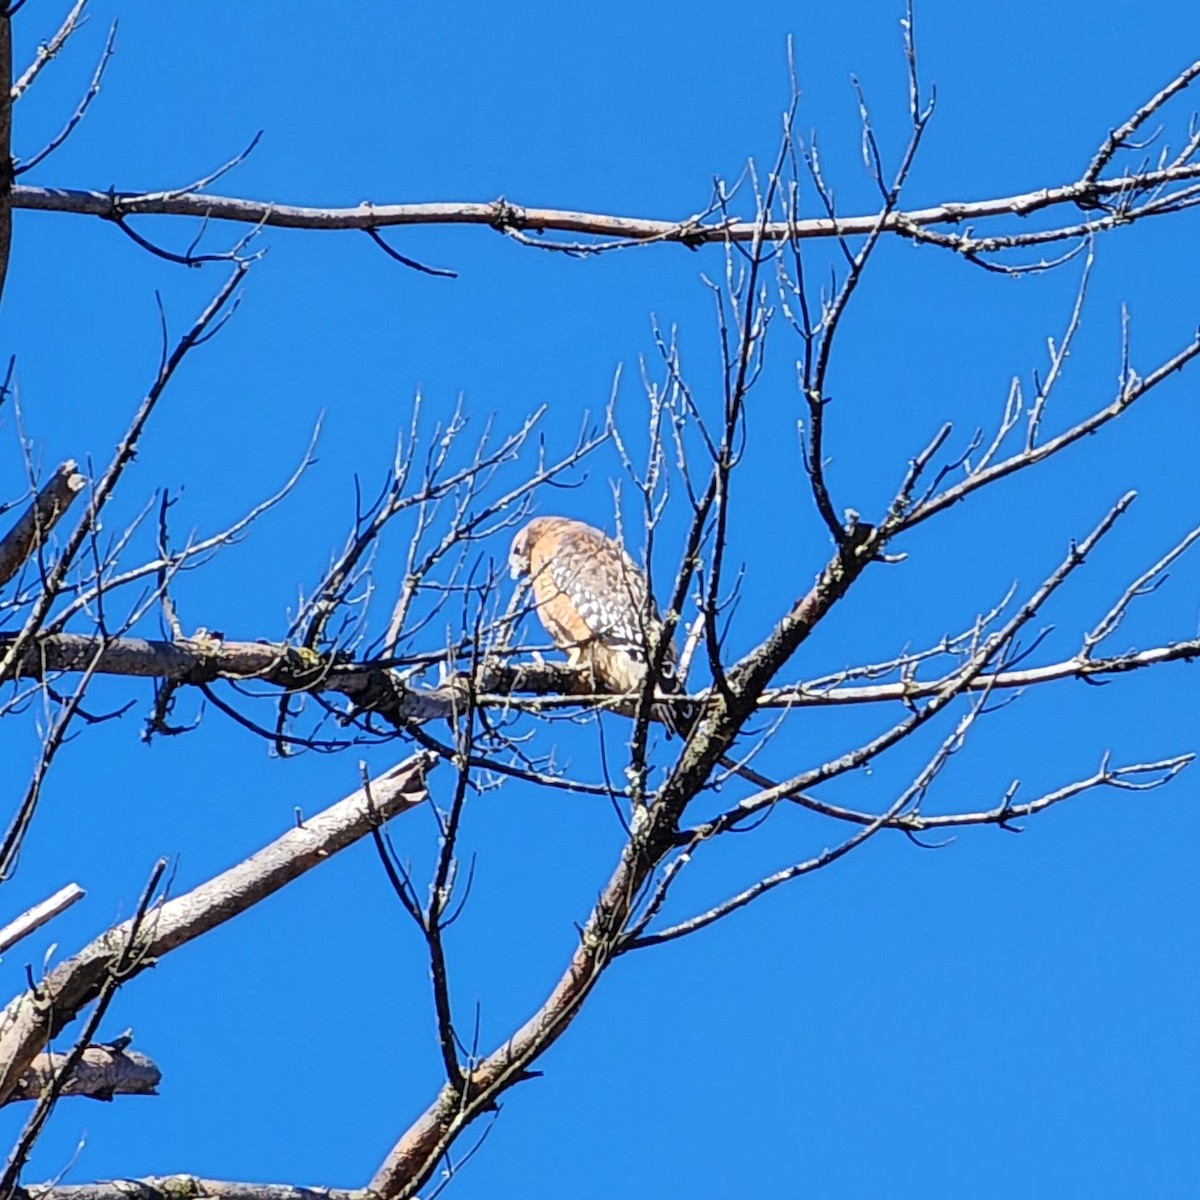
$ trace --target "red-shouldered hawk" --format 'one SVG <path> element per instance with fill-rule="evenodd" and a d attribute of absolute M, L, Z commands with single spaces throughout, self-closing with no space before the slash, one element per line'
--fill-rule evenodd
<path fill-rule="evenodd" d="M 571 666 L 589 665 L 600 689 L 617 694 L 640 693 L 646 682 L 649 649 L 656 645 L 663 626 L 653 600 L 648 598 L 646 577 L 616 540 L 583 522 L 563 517 L 542 517 L 531 521 L 514 537 L 508 561 L 513 578 L 530 577 L 538 617 L 558 647 L 566 651 Z M 679 691 L 675 644 L 668 643 L 658 686 L 663 693 Z M 655 705 L 653 712 L 673 733 L 680 726 L 672 705 Z"/>

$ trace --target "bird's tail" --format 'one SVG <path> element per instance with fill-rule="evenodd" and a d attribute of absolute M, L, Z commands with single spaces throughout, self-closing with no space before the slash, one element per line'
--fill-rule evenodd
<path fill-rule="evenodd" d="M 689 701 L 675 700 L 671 702 L 660 702 L 652 706 L 652 715 L 664 725 L 670 734 L 686 738 L 695 723 L 698 713 L 697 704 Z M 676 672 L 676 665 L 673 654 L 664 664 L 658 682 L 658 690 L 663 693 L 679 696 L 684 690 L 683 683 Z"/>

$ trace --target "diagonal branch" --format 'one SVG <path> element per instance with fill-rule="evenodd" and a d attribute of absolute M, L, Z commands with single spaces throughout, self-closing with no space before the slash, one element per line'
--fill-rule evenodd
<path fill-rule="evenodd" d="M 672 850 L 679 815 L 700 789 L 753 710 L 755 688 L 761 688 L 801 644 L 813 627 L 847 591 L 882 543 L 883 536 L 863 525 L 837 552 L 810 591 L 796 602 L 765 641 L 731 669 L 729 693 L 713 697 L 711 708 L 695 723 L 679 760 L 653 805 L 641 809 L 619 862 L 588 919 L 567 968 L 541 1007 L 505 1042 L 481 1061 L 462 1084 L 447 1083 L 421 1117 L 398 1139 L 369 1186 L 383 1200 L 410 1200 L 431 1176 L 443 1154 L 470 1123 L 494 1107 L 500 1094 L 528 1076 L 530 1065 L 560 1037 L 618 952 L 636 901 L 659 861 Z"/>
<path fill-rule="evenodd" d="M 1133 503 L 1135 493 L 1130 492 L 1120 499 L 1082 541 L 1072 543 L 1062 562 L 1029 597 L 1004 627 L 987 637 L 961 667 L 939 682 L 936 692 L 923 707 L 915 708 L 909 716 L 854 750 L 745 799 L 709 823 L 707 836 L 715 835 L 733 827 L 748 816 L 793 795 L 864 766 L 905 739 L 960 697 L 972 680 L 977 680 L 991 664 L 1000 661 L 1019 633 L 1062 585 L 1085 561 L 1087 556 Z"/>
<path fill-rule="evenodd" d="M 12 579 L 26 560 L 44 546 L 52 529 L 86 485 L 86 478 L 78 473 L 74 460 L 68 460 L 60 465 L 49 479 L 40 489 L 28 508 L 9 532 L 0 539 L 0 587 Z"/>
<path fill-rule="evenodd" d="M 247 270 L 246 264 L 238 264 L 223 285 L 169 355 L 165 354 L 154 382 L 136 411 L 108 466 L 95 485 L 87 508 L 66 540 L 58 559 L 46 573 L 42 593 L 32 606 L 21 630 L 0 655 L 0 682 L 11 677 L 16 664 L 41 627 L 55 601 L 73 563 L 93 533 L 97 518 L 111 498 L 126 468 L 135 456 L 139 440 L 147 423 L 175 372 L 189 353 L 208 339 L 220 326 L 221 317 Z M 0 17 L 0 30 L 7 29 L 7 21 Z"/>
<path fill-rule="evenodd" d="M 1008 458 L 983 468 L 970 471 L 964 479 L 916 505 L 901 521 L 902 528 L 909 529 L 952 506 L 976 491 L 1002 478 L 1013 475 L 1055 455 L 1082 438 L 1094 433 L 1121 415 L 1172 375 L 1181 371 L 1200 354 L 1200 330 L 1189 343 L 1143 378 L 1130 371 L 1124 375 L 1119 393 L 1108 405 L 1094 412 L 1057 436 L 1022 449 Z"/>
<path fill-rule="evenodd" d="M 117 24 L 115 20 L 111 25 L 106 42 L 89 86 L 64 126 L 45 146 L 29 158 L 20 160 L 14 167 L 14 176 L 19 176 L 35 168 L 62 146 L 82 121 L 93 101 L 99 93 L 106 70 L 114 52 Z"/>
<path fill-rule="evenodd" d="M 48 41 L 39 45 L 33 62 L 11 86 L 10 92 L 11 100 L 16 101 L 27 90 L 45 67 L 57 56 L 76 29 L 82 25 L 80 18 L 88 0 L 76 0 L 57 31 Z"/>
<path fill-rule="evenodd" d="M 62 888 L 51 896 L 31 908 L 0 929 L 0 954 L 5 953 L 15 945 L 83 898 L 85 893 L 78 884 L 72 883 Z"/>
<path fill-rule="evenodd" d="M 160 957 L 243 912 L 371 832 L 378 824 L 419 805 L 426 799 L 425 776 L 434 759 L 420 752 L 372 781 L 370 795 L 362 788 L 275 840 L 243 862 L 182 895 L 157 905 L 148 915 L 132 956 L 126 956 L 129 921 L 108 930 L 71 958 L 56 967 L 33 988 L 16 996 L 0 1014 L 0 1101 L 10 1095 L 44 1046 L 98 995 L 117 964 L 128 957 L 127 977 L 140 973 Z"/>
<path fill-rule="evenodd" d="M 1094 182 L 1119 150 L 1127 144 L 1128 140 L 1146 121 L 1166 104 L 1173 96 L 1186 89 L 1200 74 L 1200 61 L 1196 61 L 1186 68 L 1174 79 L 1147 101 L 1120 126 L 1112 131 L 1097 152 L 1082 178 L 1083 182 Z"/>

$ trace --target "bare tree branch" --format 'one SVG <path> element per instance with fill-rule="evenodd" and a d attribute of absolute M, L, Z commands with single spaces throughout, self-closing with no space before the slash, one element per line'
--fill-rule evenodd
<path fill-rule="evenodd" d="M 159 903 L 149 916 L 126 975 L 136 974 L 167 953 L 236 916 L 369 833 L 379 823 L 422 804 L 426 797 L 424 778 L 433 763 L 430 756 L 420 752 L 372 781 L 370 797 L 362 788 L 298 826 L 236 866 L 179 897 Z M 128 921 L 105 932 L 77 954 L 54 969 L 34 988 L 15 997 L 0 1014 L 0 1101 L 9 1096 L 45 1045 L 95 997 L 123 955 L 132 923 Z"/>
<path fill-rule="evenodd" d="M 1134 499 L 1134 493 L 1127 493 L 1105 515 L 1089 535 L 1077 544 L 1073 541 L 1063 560 L 1000 630 L 983 638 L 964 664 L 941 681 L 934 695 L 921 707 L 914 707 L 909 716 L 857 748 L 744 800 L 712 822 L 712 834 L 722 832 L 755 813 L 785 797 L 801 792 L 863 766 L 904 740 L 961 696 L 972 680 L 978 679 L 991 664 L 1001 661 L 1021 629 L 1036 616 L 1046 602 L 1083 563 L 1090 552 L 1128 509 Z"/>
<path fill-rule="evenodd" d="M 76 462 L 69 460 L 59 466 L 39 491 L 27 510 L 9 532 L 0 539 L 0 587 L 12 579 L 24 562 L 46 544 L 46 538 L 88 482 L 76 469 Z"/>
<path fill-rule="evenodd" d="M 135 413 L 108 466 L 94 487 L 86 510 L 67 539 L 58 559 L 46 573 L 42 593 L 32 606 L 21 630 L 0 659 L 0 681 L 10 678 L 14 664 L 30 640 L 40 628 L 55 600 L 71 566 L 90 536 L 97 517 L 111 497 L 129 462 L 133 459 L 140 436 L 172 376 L 189 353 L 208 339 L 220 326 L 221 316 L 245 274 L 246 264 L 238 264 L 224 284 L 169 355 L 165 353 L 157 377 Z M 7 29 L 7 21 L 0 17 L 0 27 Z M 0 89 L 0 96 L 7 92 L 7 87 Z"/>
<path fill-rule="evenodd" d="M 1024 689 L 1036 685 L 1064 679 L 1092 680 L 1172 662 L 1190 662 L 1200 656 L 1200 639 L 1190 639 L 1152 648 L 1103 658 L 1087 657 L 1082 654 L 1042 666 L 1000 671 L 981 675 L 967 685 L 968 690 Z M 759 707 L 770 708 L 889 702 L 907 703 L 929 697 L 937 693 L 939 681 L 904 680 L 894 683 L 860 686 L 810 688 L 806 685 L 765 690 L 758 700 Z"/>
<path fill-rule="evenodd" d="M 12 101 L 16 101 L 28 89 L 44 68 L 63 48 L 70 37 L 83 23 L 80 19 L 88 0 L 76 0 L 57 31 L 49 41 L 39 45 L 34 60 L 11 87 L 10 96 Z"/>
<path fill-rule="evenodd" d="M 1190 343 L 1143 378 L 1132 372 L 1123 375 L 1119 392 L 1109 405 L 1094 412 L 1059 435 L 1023 449 L 1006 459 L 989 466 L 968 470 L 966 477 L 958 483 L 916 505 L 902 521 L 903 528 L 911 528 L 950 507 L 982 487 L 1024 470 L 1057 454 L 1082 438 L 1095 432 L 1119 416 L 1172 375 L 1179 372 L 1200 354 L 1200 330 Z"/>
<path fill-rule="evenodd" d="M 71 883 L 24 913 L 0 929 L 0 954 L 4 953 L 83 898 L 86 893 L 78 884 Z"/>
<path fill-rule="evenodd" d="M 753 241 L 758 221 L 729 218 L 716 222 L 689 217 L 669 220 L 518 206 L 503 198 L 489 202 L 448 202 L 397 204 L 361 204 L 352 208 L 305 207 L 226 196 L 132 192 L 106 192 L 18 185 L 13 190 L 14 208 L 91 215 L 113 221 L 131 215 L 171 215 L 237 222 L 257 226 L 328 231 L 435 225 L 467 225 L 491 228 L 506 234 L 530 231 L 580 234 L 617 239 L 623 244 L 677 243 L 690 247 L 716 243 Z M 1200 162 L 1106 178 L 1089 183 L 1082 180 L 979 201 L 949 201 L 929 207 L 893 213 L 880 224 L 881 232 L 907 238 L 926 227 L 1005 217 L 1023 218 L 1064 205 L 1094 205 L 1115 197 L 1200 179 Z M 869 236 L 880 223 L 878 214 L 768 222 L 763 229 L 763 240 L 778 241 Z M 1013 246 L 1025 244 L 1014 236 Z"/>
<path fill-rule="evenodd" d="M 1127 144 L 1128 140 L 1149 118 L 1160 110 L 1171 97 L 1184 90 L 1200 75 L 1200 60 L 1193 63 L 1134 112 L 1128 120 L 1112 131 L 1098 151 L 1082 177 L 1083 182 L 1094 182 L 1119 150 Z"/>
<path fill-rule="evenodd" d="M 331 692 L 347 696 L 359 710 L 374 712 L 399 727 L 447 720 L 464 701 L 467 677 L 454 674 L 438 685 L 415 685 L 390 668 L 391 661 L 349 660 L 337 654 L 322 655 L 282 643 L 225 641 L 206 634 L 178 642 L 127 637 L 109 639 L 103 645 L 92 635 L 56 634 L 41 637 L 27 651 L 15 674 L 41 680 L 56 673 L 81 671 L 94 660 L 93 674 L 164 680 L 192 686 L 224 680 L 250 680 L 293 692 Z M 591 672 L 561 662 L 488 660 L 480 665 L 474 683 L 479 707 L 543 714 L 579 708 L 606 710 L 632 716 L 635 710 L 628 698 L 596 693 Z M 1200 657 L 1200 639 L 1190 639 L 1105 657 L 1079 655 L 1044 665 L 981 674 L 967 685 L 966 691 L 1016 689 L 1067 679 L 1096 679 L 1174 662 L 1189 662 Z M 764 689 L 753 703 L 760 709 L 814 707 L 871 703 L 907 703 L 936 695 L 942 681 L 908 679 L 895 682 L 857 686 L 804 683 Z M 686 695 L 657 693 L 654 706 L 673 705 L 684 711 L 704 706 L 713 696 L 708 689 Z M 15 636 L 0 634 L 1 651 Z"/>
<path fill-rule="evenodd" d="M 0 298 L 3 294 L 11 247 L 14 174 L 12 155 L 12 44 L 11 14 L 6 10 L 0 12 Z"/>
<path fill-rule="evenodd" d="M 289 1184 L 247 1183 L 216 1180 L 189 1175 L 169 1175 L 72 1185 L 47 1184 L 18 1187 L 14 1192 L 14 1200 L 187 1200 L 304 1200 L 373 1200 L 370 1191 L 317 1187 L 307 1188 Z"/>
<path fill-rule="evenodd" d="M 115 20 L 110 27 L 107 39 L 90 84 L 70 117 L 59 132 L 40 150 L 29 158 L 21 160 L 14 166 L 14 175 L 19 176 L 35 168 L 63 145 L 85 116 L 89 107 L 99 93 L 105 73 L 114 51 L 117 24 Z"/>
<path fill-rule="evenodd" d="M 36 1103 L 9 1154 L 0 1181 L 0 1195 L 9 1196 L 16 1185 L 30 1153 L 67 1085 L 75 1077 L 115 995 L 138 962 L 139 942 L 145 919 L 167 865 L 166 859 L 160 858 L 155 864 L 132 916 L 123 926 L 120 945 L 96 992 L 94 1006 L 85 1021 L 71 1050 L 60 1057 L 58 1069 L 51 1072 L 45 1086 L 38 1095 Z M 0 1096 L 7 1100 L 6 1090 Z M 21 1079 L 29 1077 L 26 1070 Z"/>
<path fill-rule="evenodd" d="M 1106 788 L 1119 791 L 1148 791 L 1166 785 L 1195 760 L 1195 754 L 1188 753 L 1148 762 L 1113 767 L 1106 752 L 1098 770 L 1090 775 L 1043 794 L 1030 801 L 1014 802 L 1020 786 L 1020 780 L 1011 783 L 998 804 L 991 808 L 935 814 L 912 811 L 884 815 L 882 826 L 912 834 L 935 830 L 985 825 L 998 825 L 1011 832 L 1022 832 L 1013 823 L 1090 791 Z M 791 791 L 784 798 L 820 815 L 844 822 L 865 826 L 873 825 L 880 820 L 878 815 L 822 801 L 810 793 Z M 712 835 L 708 825 L 700 825 L 693 831 L 691 840 L 699 841 Z"/>
<path fill-rule="evenodd" d="M 46 1052 L 37 1055 L 4 1103 L 36 1099 L 57 1079 L 62 1078 L 61 1096 L 86 1098 L 101 1101 L 111 1101 L 115 1095 L 158 1095 L 157 1086 L 161 1081 L 161 1072 L 151 1059 L 140 1052 L 128 1049 L 129 1037 L 125 1036 L 110 1044 L 88 1045 L 72 1068 L 66 1054 Z"/>
<path fill-rule="evenodd" d="M 0 585 L 19 579 L 0 607 L 12 630 L 0 634 L 1 716 L 41 703 L 42 754 L 0 850 L 0 875 L 12 863 L 50 761 L 76 725 L 97 720 L 81 704 L 95 674 L 154 681 L 148 733 L 182 733 L 172 705 L 186 689 L 277 749 L 341 750 L 356 742 L 410 743 L 421 751 L 240 863 L 174 900 L 156 895 L 161 863 L 132 919 L 107 930 L 0 1011 L 0 1105 L 33 1098 L 38 1103 L 5 1168 L 0 1194 L 47 1200 L 173 1200 L 198 1194 L 228 1200 L 410 1200 L 441 1173 L 435 1196 L 479 1145 L 456 1151 L 467 1126 L 486 1132 L 506 1090 L 529 1077 L 620 954 L 704 929 L 786 882 L 830 865 L 878 834 L 1013 823 L 1097 788 L 1142 792 L 1165 785 L 1192 761 L 1191 753 L 1099 769 L 1018 804 L 1015 779 L 994 805 L 928 813 L 922 807 L 944 769 L 1003 691 L 1070 678 L 1088 680 L 1200 656 L 1200 638 L 1099 657 L 1096 650 L 1200 534 L 1194 530 L 1133 581 L 1068 656 L 1046 665 L 1041 633 L 1018 645 L 1045 604 L 1134 498 L 1129 492 L 1014 611 L 1007 599 L 940 643 L 800 683 L 783 682 L 798 651 L 873 563 L 899 562 L 902 535 L 982 489 L 1050 459 L 1104 426 L 1200 355 L 1200 334 L 1143 378 L 1131 368 L 1127 326 L 1116 398 L 1054 435 L 1050 402 L 1082 322 L 1094 236 L 1200 204 L 1200 131 L 1150 165 L 1125 159 L 1149 119 L 1200 76 L 1194 63 L 1113 130 L 1078 179 L 1054 188 L 903 212 L 899 199 L 933 109 L 923 101 L 910 2 L 904 21 L 910 131 L 893 173 L 856 79 L 863 163 L 881 198 L 873 213 L 840 217 L 814 141 L 799 143 L 795 79 L 778 155 L 764 175 L 752 164 L 739 184 L 715 183 L 709 206 L 677 222 L 483 202 L 308 208 L 206 193 L 254 147 L 184 187 L 141 193 L 12 186 L 7 103 L 1 112 L 0 251 L 7 249 L 9 207 L 99 216 L 158 257 L 187 265 L 229 259 L 235 271 L 172 353 L 165 337 L 161 367 L 71 534 L 52 546 L 48 534 L 86 481 L 64 463 L 0 543 Z M 421 397 L 376 497 L 356 483 L 353 529 L 314 589 L 269 641 L 235 641 L 205 630 L 185 636 L 173 580 L 233 540 L 267 505 L 222 533 L 172 551 L 165 490 L 121 531 L 102 540 L 101 518 L 174 369 L 227 320 L 246 265 L 240 251 L 195 252 L 212 223 L 364 232 L 394 260 L 426 274 L 446 274 L 392 248 L 390 228 L 451 224 L 483 225 L 524 244 L 575 254 L 663 242 L 724 248 L 724 281 L 709 284 L 717 310 L 721 378 L 693 389 L 684 379 L 674 335 L 654 334 L 668 377 L 661 387 L 647 378 L 649 451 L 624 438 L 610 410 L 601 433 L 586 418 L 575 446 L 557 459 L 535 440 L 539 410 L 494 443 L 491 420 L 473 445 L 461 437 L 470 413 L 461 399 L 430 438 L 418 420 Z M 96 1046 L 92 1038 L 116 989 L 165 954 L 252 907 L 334 853 L 370 834 L 401 902 L 425 937 L 441 1071 L 435 1097 L 392 1147 L 367 1188 L 347 1192 L 169 1176 L 71 1187 L 17 1185 L 26 1157 L 57 1097 L 155 1093 L 159 1069 L 122 1039 Z M 835 504 L 826 385 L 843 320 L 882 240 L 897 236 L 951 251 L 993 272 L 1044 269 L 990 256 L 1060 242 L 1088 259 L 1074 304 L 1028 401 L 1015 379 L 994 432 L 948 453 L 949 423 L 897 469 L 902 480 L 872 524 Z M 444 937 L 469 895 L 474 859 L 459 881 L 459 840 L 468 797 L 514 778 L 611 802 L 627 837 L 556 982 L 532 1016 L 489 1051 L 461 1030 L 461 997 L 451 995 L 453 939 Z M 637 695 L 598 695 L 591 670 L 541 660 L 542 648 L 514 644 L 535 601 L 501 587 L 496 539 L 585 456 L 609 440 L 631 481 L 644 540 L 647 620 L 654 605 L 653 549 L 679 507 L 687 521 L 659 640 L 646 647 L 646 684 Z M 799 370 L 805 417 L 802 468 L 835 551 L 814 575 L 802 574 L 735 661 L 727 646 L 744 573 L 726 561 L 737 534 L 737 488 L 775 307 L 763 279 L 775 267 L 781 306 L 803 346 Z M 667 894 L 702 845 L 767 820 L 782 800 L 842 825 L 829 849 L 786 849 L 780 870 L 722 889 L 728 899 L 664 928 Z M 750 768 L 756 753 L 790 727 L 791 708 L 901 702 L 886 729 L 863 732 L 848 753 L 812 748 L 807 768 L 778 783 Z M 949 718 L 955 721 L 879 813 L 827 801 L 819 789 Z M 455 789 L 441 808 L 426 901 L 382 825 L 426 800 L 425 776 L 439 759 L 454 765 Z M 557 718 L 594 725 L 601 749 L 591 779 L 570 777 L 542 736 Z M 710 685 L 679 696 L 657 690 L 679 625 L 687 632 L 686 664 L 703 644 Z M 17 84 L 11 84 L 8 17 L 0 17 L 5 97 L 21 96 L 79 25 L 86 0 L 79 0 Z M 410 536 L 398 585 L 384 599 L 373 576 L 385 529 L 404 512 Z M 161 248 L 131 226 L 154 215 L 199 218 L 199 231 L 185 254 Z M 0 930 L 2 949 L 66 906 L 60 894 Z M 829 238 L 836 271 L 816 282 L 805 276 L 804 243 Z M 62 133 L 21 169 L 36 167 L 82 119 L 111 52 L 111 34 L 91 88 Z M 684 735 L 652 763 L 652 721 Z M 695 825 L 690 807 L 702 793 L 720 796 L 714 816 Z M 83 1027 L 67 1055 L 46 1048 L 77 1019 Z M 825 210 L 818 218 L 799 216 L 809 182 Z M 736 774 L 757 790 L 739 801 L 721 790 Z M 630 735 L 606 741 L 608 713 L 631 723 Z M 151 537 L 156 549 L 136 566 L 123 563 Z M 138 638 L 156 614 L 167 637 Z M 529 469 L 514 482 L 498 475 L 517 464 Z M 258 721 L 253 705 L 270 705 L 274 720 Z"/>

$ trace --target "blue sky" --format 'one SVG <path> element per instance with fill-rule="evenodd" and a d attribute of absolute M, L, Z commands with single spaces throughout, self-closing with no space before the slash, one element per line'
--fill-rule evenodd
<path fill-rule="evenodd" d="M 1163 792 L 1087 796 L 1031 821 L 1024 835 L 970 829 L 936 853 L 885 837 L 700 935 L 620 961 L 530 1082 L 510 1092 L 486 1146 L 450 1187 L 455 1197 L 770 1194 L 857 1197 L 1192 1195 L 1196 1169 L 1199 777 L 1192 770 Z M 906 137 L 899 3 L 641 6 L 312 4 L 192 5 L 94 2 L 92 21 L 16 110 L 16 153 L 32 154 L 69 113 L 115 16 L 118 54 L 84 126 L 26 181 L 65 187 L 169 188 L 202 176 L 265 130 L 261 145 L 218 191 L 300 204 L 481 199 L 677 219 L 705 207 L 713 181 L 773 155 L 787 93 L 786 37 L 794 35 L 804 131 L 815 129 L 843 212 L 871 211 L 850 74 L 861 78 L 890 164 Z M 502 430 L 545 403 L 547 445 L 562 452 L 623 370 L 618 414 L 636 442 L 644 409 L 637 358 L 653 354 L 651 318 L 678 328 L 686 372 L 709 410 L 720 394 L 709 277 L 722 274 L 723 253 L 661 246 L 580 261 L 515 245 L 489 230 L 445 228 L 391 235 L 401 252 L 460 273 L 453 282 L 403 270 L 359 235 L 268 231 L 235 320 L 184 366 L 121 487 L 110 530 L 164 486 L 181 492 L 175 527 L 213 531 L 274 490 L 298 462 L 322 412 L 319 461 L 287 503 L 176 593 L 184 624 L 247 639 L 280 637 L 299 592 L 314 585 L 353 517 L 354 480 L 381 481 L 419 388 L 432 421 L 463 395 L 475 429 L 493 412 Z M 359 846 L 136 980 L 114 1003 L 105 1034 L 129 1027 L 165 1072 L 161 1098 L 61 1104 L 26 1176 L 71 1181 L 166 1172 L 358 1187 L 435 1092 L 440 1079 L 423 950 L 367 846 Z M 797 678 L 892 654 L 965 626 L 1018 579 L 1026 593 L 1129 487 L 1139 502 L 1045 614 L 1044 660 L 1068 655 L 1129 580 L 1200 520 L 1195 370 L 1059 462 L 960 507 L 910 538 L 906 564 L 874 567 L 794 663 Z M 24 964 L 68 953 L 132 909 L 158 854 L 176 857 L 175 889 L 191 887 L 357 786 L 360 751 L 282 761 L 212 710 L 188 737 L 142 744 L 149 689 L 104 684 L 95 701 L 139 700 L 124 719 L 86 730 L 61 756 L 3 906 L 10 915 L 75 879 L 88 898 L 0 965 L 9 992 L 24 987 Z M 1200 13 L 1185 3 L 955 5 L 929 0 L 917 9 L 922 73 L 939 105 L 905 198 L 908 207 L 1030 190 L 1075 178 L 1107 131 L 1198 55 Z M 899 241 L 884 245 L 851 310 L 830 378 L 831 480 L 841 504 L 878 512 L 914 451 L 948 418 L 959 441 L 996 421 L 1013 374 L 1028 381 L 1067 322 L 1081 267 L 1012 280 Z M 222 281 L 221 266 L 192 272 L 146 255 L 113 228 L 86 217 L 18 212 L 0 346 L 17 357 L 22 420 L 42 462 L 107 457 L 154 371 L 160 339 L 155 291 L 179 333 Z M 541 1003 L 619 849 L 621 832 L 607 803 L 512 785 L 471 803 L 464 837 L 479 859 L 473 900 L 449 939 L 455 995 L 488 1049 Z M 1098 687 L 1064 683 L 1025 697 L 984 721 L 929 801 L 933 811 L 990 807 L 1015 776 L 1028 797 L 1091 772 L 1105 748 L 1132 762 L 1197 748 L 1194 669 L 1181 664 Z M 732 553 L 747 571 L 728 647 L 749 650 L 823 563 L 827 543 L 799 468 L 794 342 L 779 330 L 749 416 L 750 450 L 733 499 Z M 1123 305 L 1129 306 L 1135 363 L 1145 372 L 1191 340 L 1200 312 L 1198 217 L 1184 213 L 1101 241 L 1082 331 L 1049 422 L 1060 429 L 1113 395 Z M 683 883 L 670 911 L 680 917 L 834 841 L 838 831 L 788 811 L 759 833 L 716 844 Z M 1184 559 L 1165 588 L 1136 606 L 1113 649 L 1196 636 L 1200 568 Z M 797 770 L 844 751 L 886 716 L 804 713 L 762 756 L 763 771 Z M 574 489 L 538 502 L 611 528 L 617 459 L 604 451 Z M 845 803 L 886 805 L 931 749 L 925 741 L 830 790 Z M 0 753 L 18 795 L 36 742 L 33 716 L 0 729 Z M 58 10 L 34 0 L 17 17 L 19 63 L 56 27 Z M 406 539 L 400 528 L 380 559 L 372 631 L 382 629 Z M 437 830 L 423 812 L 393 825 L 400 854 L 428 863 Z M 22 486 L 12 409 L 0 410 L 0 477 Z M 195 232 L 185 221 L 145 218 L 138 231 L 181 250 Z M 584 772 L 596 768 L 594 739 L 555 730 Z M 655 567 L 670 569 L 684 515 L 673 509 Z M 1191 111 L 1185 95 L 1162 136 L 1177 147 Z M 395 744 L 364 753 L 377 770 L 405 753 Z M 0 1111 L 6 1135 L 25 1114 Z"/>

